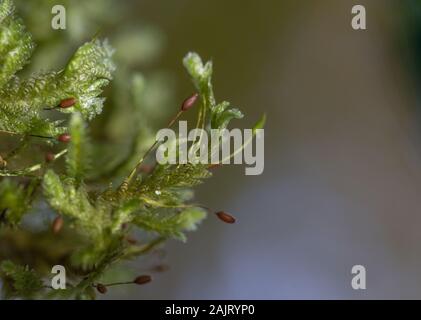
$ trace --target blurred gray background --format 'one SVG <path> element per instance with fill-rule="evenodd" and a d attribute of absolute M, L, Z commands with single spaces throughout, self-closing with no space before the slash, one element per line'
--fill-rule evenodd
<path fill-rule="evenodd" d="M 180 0 L 176 1 L 138 1 L 138 15 L 145 21 L 158 26 L 166 36 L 166 47 L 158 65 L 176 74 L 178 99 L 182 98 L 193 89 L 179 63 L 185 53 L 193 49 L 215 63 L 214 82 L 217 99 L 227 99 L 244 110 L 247 116 L 241 125 L 250 127 L 263 111 L 268 113 L 268 121 L 265 133 L 265 170 L 262 176 L 244 176 L 244 168 L 231 166 L 218 169 L 214 177 L 201 187 L 197 195 L 199 200 L 216 209 L 223 209 L 234 214 L 239 219 L 236 225 L 226 225 L 210 216 L 197 232 L 189 234 L 188 244 L 172 242 L 167 246 L 165 260 L 171 267 L 168 271 L 156 275 L 154 283 L 139 289 L 116 291 L 116 297 L 134 299 L 186 299 L 399 298 L 421 298 L 421 266 L 420 161 L 421 141 L 418 135 L 420 125 L 415 116 L 417 109 L 417 90 L 406 56 L 399 45 L 403 24 L 399 1 L 376 0 L 265 1 Z M 354 4 L 365 4 L 367 11 L 367 31 L 354 31 L 351 27 L 351 9 Z M 367 268 L 367 290 L 354 291 L 351 286 L 351 267 L 358 263 Z"/>

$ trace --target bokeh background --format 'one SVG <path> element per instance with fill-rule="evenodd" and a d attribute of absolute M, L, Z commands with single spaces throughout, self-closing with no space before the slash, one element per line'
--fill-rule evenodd
<path fill-rule="evenodd" d="M 420 68 L 421 0 L 266 0 L 260 1 L 188 0 L 166 1 L 161 0 L 105 1 L 87 1 L 82 13 L 77 0 L 67 4 L 69 31 L 52 31 L 49 27 L 50 19 L 36 20 L 30 29 L 41 39 L 53 36 L 65 40 L 55 45 L 78 45 L 85 36 L 92 35 L 101 27 L 101 36 L 108 36 L 116 47 L 118 60 L 130 62 L 129 67 L 145 74 L 155 99 L 161 99 L 163 105 L 175 105 L 192 92 L 193 88 L 181 64 L 184 54 L 193 50 L 214 62 L 214 86 L 218 100 L 227 99 L 244 111 L 246 118 L 235 126 L 250 127 L 264 111 L 268 116 L 265 138 L 265 172 L 260 176 L 245 176 L 242 166 L 227 166 L 216 170 L 214 178 L 199 188 L 196 198 L 212 207 L 233 213 L 239 219 L 236 225 L 226 225 L 210 216 L 197 232 L 189 234 L 188 243 L 171 242 L 155 258 L 170 266 L 167 271 L 155 274 L 153 283 L 141 288 L 115 288 L 107 298 L 150 299 L 326 299 L 421 298 L 421 133 Z M 356 31 L 351 28 L 351 7 L 362 3 L 367 9 L 367 31 Z M 354 291 L 351 286 L 351 267 L 359 263 L 367 268 L 367 290 Z M 61 60 L 39 53 L 38 62 L 48 67 Z M 132 268 L 147 271 L 151 262 L 142 260 Z M 33 9 L 28 1 L 21 2 L 29 20 Z M 114 130 L 125 130 L 122 121 Z"/>

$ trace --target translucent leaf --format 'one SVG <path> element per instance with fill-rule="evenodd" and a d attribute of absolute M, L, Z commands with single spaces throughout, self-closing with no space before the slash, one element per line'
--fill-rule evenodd
<path fill-rule="evenodd" d="M 16 265 L 10 261 L 3 261 L 0 265 L 0 274 L 3 280 L 5 288 L 7 298 L 12 298 L 16 297 L 25 298 L 31 298 L 35 296 L 42 289 L 43 285 L 40 277 L 32 270 L 27 266 L 22 266 Z"/>
<path fill-rule="evenodd" d="M 211 123 L 211 128 L 214 129 L 225 129 L 228 125 L 232 119 L 240 119 L 244 116 L 240 110 L 236 108 L 227 108 L 231 105 L 227 102 L 223 102 L 219 104 L 218 104 L 214 110 L 212 114 Z"/>
<path fill-rule="evenodd" d="M 6 0 L 2 0 L 0 3 L 0 88 L 8 82 L 16 72 L 23 68 L 24 65 L 28 63 L 35 46 L 29 33 L 25 29 L 21 20 L 14 16 L 14 7 L 12 1 Z"/>
<path fill-rule="evenodd" d="M 192 231 L 196 230 L 197 226 L 206 216 L 206 212 L 200 208 L 189 208 L 179 212 L 166 213 L 162 211 L 153 211 L 143 212 L 135 217 L 134 223 L 139 227 L 145 230 L 155 232 L 162 236 L 175 238 L 184 241 L 187 239 L 183 233 L 185 231 Z"/>
<path fill-rule="evenodd" d="M 54 137 L 64 132 L 64 128 L 60 128 L 61 122 L 51 121 L 42 114 L 43 109 L 56 107 L 63 99 L 73 98 L 77 101 L 74 107 L 64 109 L 60 108 L 56 110 L 66 113 L 73 112 L 78 109 L 86 119 L 91 119 L 101 112 L 105 99 L 101 96 L 103 87 L 107 85 L 112 77 L 115 67 L 111 60 L 113 51 L 106 41 L 93 40 L 87 43 L 78 49 L 63 72 L 49 72 L 33 75 L 27 79 L 22 80 L 15 76 L 3 78 L 9 80 L 0 91 L 0 130 L 16 133 L 38 135 Z M 6 56 L 10 55 L 14 57 L 14 53 L 5 52 Z M 0 39 L 0 52 L 4 49 Z M 30 55 L 31 51 L 26 47 L 25 51 Z M 0 69 L 0 83 L 2 73 Z"/>
<path fill-rule="evenodd" d="M 70 130 L 71 140 L 70 145 L 68 149 L 68 154 L 66 158 L 67 170 L 68 176 L 74 178 L 76 182 L 76 184 L 80 184 L 82 180 L 88 172 L 90 167 L 90 153 L 91 147 L 89 142 L 89 138 L 86 131 L 86 125 L 79 113 L 73 113 L 70 123 Z"/>
<path fill-rule="evenodd" d="M 29 207 L 29 201 L 27 193 L 22 186 L 13 181 L 8 179 L 3 179 L 0 184 L 0 224 L 3 222 L 8 225 L 15 226 L 19 224 L 23 216 L 27 211 Z"/>

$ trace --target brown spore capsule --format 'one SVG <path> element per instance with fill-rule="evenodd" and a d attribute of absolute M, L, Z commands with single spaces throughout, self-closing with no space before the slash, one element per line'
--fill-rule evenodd
<path fill-rule="evenodd" d="M 52 224 L 52 230 L 54 234 L 58 234 L 61 230 L 64 224 L 64 221 L 62 217 L 61 216 L 57 216 L 54 220 Z"/>
<path fill-rule="evenodd" d="M 77 100 L 74 98 L 68 98 L 63 100 L 62 100 L 59 105 L 58 107 L 64 109 L 72 107 L 76 104 Z"/>
<path fill-rule="evenodd" d="M 71 138 L 70 134 L 65 133 L 60 135 L 59 135 L 57 139 L 60 142 L 66 143 L 70 142 Z"/>
<path fill-rule="evenodd" d="M 184 101 L 181 108 L 182 111 L 186 111 L 193 107 L 197 101 L 200 94 L 196 93 L 195 94 L 185 100 Z"/>
<path fill-rule="evenodd" d="M 108 290 L 106 286 L 102 284 L 98 283 L 96 286 L 97 291 L 102 294 L 106 294 Z"/>
<path fill-rule="evenodd" d="M 143 285 L 152 281 L 152 280 L 151 276 L 147 275 L 143 275 L 136 277 L 134 281 L 132 282 L 138 285 Z"/>
<path fill-rule="evenodd" d="M 232 224 L 236 222 L 236 219 L 231 215 L 223 211 L 220 211 L 215 213 L 218 218 L 222 221 L 229 224 Z"/>
<path fill-rule="evenodd" d="M 55 156 L 54 153 L 49 152 L 48 153 L 47 152 L 45 156 L 45 160 L 48 164 L 49 163 L 55 160 Z"/>

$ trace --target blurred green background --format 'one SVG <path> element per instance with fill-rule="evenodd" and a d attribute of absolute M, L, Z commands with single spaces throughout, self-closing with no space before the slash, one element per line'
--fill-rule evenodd
<path fill-rule="evenodd" d="M 190 234 L 188 244 L 172 242 L 162 251 L 132 267 L 146 272 L 158 260 L 171 266 L 166 272 L 156 273 L 154 283 L 141 288 L 115 288 L 106 298 L 147 299 L 151 298 L 170 299 L 393 298 L 421 298 L 421 216 L 420 212 L 421 170 L 420 64 L 421 4 L 419 0 L 288 0 L 240 1 L 204 0 L 62 1 L 68 10 L 68 31 L 55 31 L 50 28 L 51 14 L 48 6 L 57 2 L 48 0 L 20 1 L 20 8 L 38 40 L 37 67 L 50 68 L 62 64 L 74 48 L 98 31 L 116 47 L 120 75 L 111 88 L 130 86 L 124 74 L 141 71 L 146 80 L 145 106 L 159 128 L 193 89 L 181 63 L 183 56 L 191 50 L 214 62 L 214 86 L 218 100 L 226 99 L 243 110 L 247 117 L 234 126 L 250 127 L 263 111 L 269 115 L 265 135 L 265 170 L 262 176 L 245 176 L 241 166 L 228 166 L 215 171 L 215 177 L 200 188 L 197 198 L 213 208 L 221 208 L 236 215 L 239 223 L 229 227 L 210 217 L 197 232 Z M 95 124 L 97 137 L 105 143 L 113 140 L 113 133 L 125 132 L 124 103 L 109 100 L 109 110 Z M 351 7 L 362 3 L 367 9 L 367 31 L 356 31 L 351 28 Z M 367 290 L 354 291 L 351 286 L 351 267 L 362 263 L 367 269 Z M 100 136 L 104 119 L 112 119 L 108 136 Z M 38 9 L 42 1 L 47 10 Z"/>

